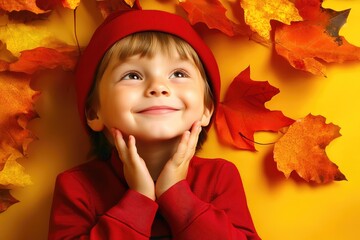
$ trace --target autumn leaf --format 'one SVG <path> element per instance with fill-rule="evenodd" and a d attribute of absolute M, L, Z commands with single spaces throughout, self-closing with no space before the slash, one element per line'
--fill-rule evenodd
<path fill-rule="evenodd" d="M 272 86 L 267 82 L 254 81 L 250 79 L 250 66 L 236 77 L 229 87 L 224 100 L 218 108 L 215 121 L 217 133 L 222 141 L 237 148 L 247 150 L 255 150 L 253 134 L 258 131 L 277 131 L 281 128 L 289 125 L 293 123 L 293 120 L 285 116 L 279 111 L 272 111 L 265 108 L 264 103 L 270 100 L 275 95 L 280 92 L 278 89 Z"/>
<path fill-rule="evenodd" d="M 20 11 L 29 11 L 34 13 L 37 14 L 45 13 L 47 11 L 42 9 L 41 9 L 36 5 L 37 0 L 10 0 L 12 1 L 6 0 L 0 0 L 0 9 L 1 9 L 7 12 Z"/>
<path fill-rule="evenodd" d="M 102 14 L 103 18 L 105 18 L 112 13 L 121 10 L 140 9 L 142 9 L 138 0 L 98 0 L 100 1 L 96 1 L 97 6 L 100 10 L 101 14 Z"/>
<path fill-rule="evenodd" d="M 62 5 L 67 8 L 71 9 L 75 9 L 78 5 L 79 7 L 80 1 L 81 0 L 61 0 Z"/>
<path fill-rule="evenodd" d="M 17 58 L 6 48 L 6 44 L 4 44 L 1 40 L 0 43 L 0 72 L 7 70 L 9 67 L 9 63 L 16 61 Z"/>
<path fill-rule="evenodd" d="M 271 25 L 270 22 L 272 20 L 276 20 L 283 23 L 288 24 L 294 21 L 301 21 L 302 17 L 300 16 L 296 7 L 291 1 L 287 0 L 264 0 L 260 1 L 246 0 L 241 0 L 240 3 L 244 11 L 245 22 L 248 24 L 253 31 L 258 33 L 262 37 L 267 40 L 270 40 Z"/>
<path fill-rule="evenodd" d="M 35 139 L 34 134 L 27 129 L 28 122 L 37 116 L 33 105 L 35 96 L 39 93 L 30 88 L 30 82 L 34 73 L 44 69 L 53 69 L 59 67 L 66 71 L 72 71 L 75 67 L 78 55 L 77 47 L 64 45 L 55 49 L 42 47 L 38 47 L 34 49 L 22 51 L 18 59 L 11 54 L 5 47 L 4 43 L 0 51 L 0 63 L 6 63 L 5 67 L 0 74 L 0 93 L 2 97 L 0 101 L 0 170 L 0 188 L 4 188 L 23 187 L 31 184 L 30 176 L 25 173 L 24 169 L 16 160 L 25 156 L 28 144 Z"/>
<path fill-rule="evenodd" d="M 81 0 L 36 0 L 37 5 L 42 9 L 46 10 L 50 10 L 54 9 L 58 6 L 60 5 L 63 7 L 71 9 L 74 9 L 80 5 Z"/>
<path fill-rule="evenodd" d="M 326 68 L 324 62 L 332 62 L 341 63 L 348 61 L 360 60 L 360 48 L 348 43 L 345 38 L 339 35 L 339 31 L 347 19 L 350 9 L 338 12 L 330 9 L 321 8 L 321 0 L 297 0 L 296 5 L 305 21 L 293 23 L 289 26 L 285 25 L 279 25 L 275 31 L 275 49 L 277 53 L 287 59 L 292 66 L 297 69 L 306 71 L 316 75 L 326 76 Z"/>
<path fill-rule="evenodd" d="M 237 27 L 235 23 L 228 19 L 225 14 L 227 10 L 223 6 L 220 1 L 216 0 L 209 1 L 207 0 L 179 0 L 179 5 L 187 12 L 189 21 L 193 26 L 197 23 L 205 23 L 209 29 L 215 29 L 219 30 L 229 36 L 234 36 L 237 31 L 236 30 Z"/>
<path fill-rule="evenodd" d="M 330 142 L 341 135 L 339 132 L 340 127 L 331 123 L 327 124 L 325 123 L 326 119 L 322 116 L 314 116 L 310 114 L 302 119 L 298 120 L 291 125 L 283 136 L 275 143 L 274 150 L 274 159 L 277 163 L 277 168 L 284 173 L 287 178 L 290 176 L 291 172 L 296 171 L 300 177 L 307 181 L 313 181 L 317 183 L 326 183 L 336 180 L 334 181 L 346 180 L 345 176 L 340 171 L 337 165 L 330 161 L 325 151 L 325 149 Z"/>
<path fill-rule="evenodd" d="M 0 74 L 0 135 L 0 168 L 14 151 L 10 149 L 14 149 L 22 153 L 26 150 L 27 145 L 29 139 L 34 139 L 33 133 L 26 129 L 26 123 L 37 116 L 36 115 L 33 104 L 33 99 L 38 93 L 29 87 L 31 77 L 25 74 L 4 72 Z"/>
<path fill-rule="evenodd" d="M 6 49 L 14 55 L 12 56 L 19 57 L 21 52 L 25 50 L 33 49 L 39 47 L 45 47 L 54 48 L 58 47 L 60 43 L 52 37 L 52 34 L 46 26 L 42 27 L 30 24 L 16 23 L 9 23 L 3 26 L 0 26 L 0 41 L 6 44 Z"/>
<path fill-rule="evenodd" d="M 44 69 L 53 69 L 57 67 L 61 67 L 65 70 L 69 71 L 74 69 L 77 61 L 78 54 L 77 49 L 73 46 L 65 46 L 54 49 L 50 48 L 39 47 L 31 50 L 22 51 L 19 60 L 13 63 L 9 64 L 9 70 L 13 72 L 21 72 L 29 74 L 33 74 L 37 71 Z"/>
<path fill-rule="evenodd" d="M 6 161 L 3 168 L 0 172 L 0 187 L 3 188 L 23 187 L 33 184 L 29 175 L 25 173 L 24 167 L 19 164 L 16 160 L 24 156 L 19 152 L 14 152 Z"/>
<path fill-rule="evenodd" d="M 9 191 L 9 189 L 0 189 L 0 213 L 5 211 L 6 210 L 12 205 L 18 202 L 20 202 L 12 196 Z"/>

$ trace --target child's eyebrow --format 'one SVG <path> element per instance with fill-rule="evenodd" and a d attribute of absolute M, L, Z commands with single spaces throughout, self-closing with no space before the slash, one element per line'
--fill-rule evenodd
<path fill-rule="evenodd" d="M 190 58 L 189 57 L 173 56 L 169 55 L 171 61 L 169 61 L 169 64 L 174 65 L 187 65 L 192 67 L 198 69 L 198 67 L 194 61 Z M 126 59 L 118 60 L 113 64 L 113 65 L 110 70 L 113 71 L 119 67 L 123 65 L 129 64 L 130 65 L 136 64 L 139 59 L 146 58 L 147 58 L 151 59 L 152 57 L 145 56 L 141 57 L 140 56 L 138 60 L 135 54 L 134 56 L 130 56 L 125 58 Z"/>
<path fill-rule="evenodd" d="M 198 68 L 194 61 L 192 59 L 188 58 L 183 58 L 179 57 L 173 61 L 173 64 L 177 65 L 178 64 L 189 64 L 196 68 Z"/>

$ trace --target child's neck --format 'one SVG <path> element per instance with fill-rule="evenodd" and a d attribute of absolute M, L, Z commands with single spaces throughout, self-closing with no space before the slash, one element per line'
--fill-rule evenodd
<path fill-rule="evenodd" d="M 137 149 L 139 154 L 144 160 L 146 164 L 150 174 L 155 182 L 156 181 L 167 161 L 173 156 L 177 149 L 178 144 L 180 140 L 179 138 L 175 138 L 175 139 L 163 141 L 146 142 L 142 142 L 137 140 Z"/>

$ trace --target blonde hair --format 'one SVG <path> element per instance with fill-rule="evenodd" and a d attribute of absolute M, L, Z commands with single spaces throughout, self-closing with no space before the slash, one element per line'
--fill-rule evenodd
<path fill-rule="evenodd" d="M 86 100 L 86 112 L 89 117 L 88 112 L 92 109 L 99 107 L 98 85 L 110 61 L 116 58 L 121 61 L 123 61 L 127 58 L 135 55 L 139 55 L 142 57 L 152 57 L 160 50 L 166 54 L 171 55 L 174 46 L 181 59 L 189 59 L 193 61 L 197 67 L 205 83 L 205 88 L 204 103 L 206 107 L 212 109 L 214 105 L 214 99 L 210 84 L 207 80 L 206 72 L 200 59 L 195 51 L 187 42 L 176 36 L 167 33 L 152 31 L 146 31 L 132 34 L 118 41 L 106 52 L 99 65 L 95 76 L 93 84 Z M 94 150 L 95 154 L 102 156 L 102 154 L 98 152 L 108 151 L 104 149 L 109 149 L 109 146 L 100 146 L 109 143 L 104 139 L 96 139 L 99 138 L 98 134 L 103 135 L 102 133 L 93 133 L 92 136 Z M 206 138 L 207 132 L 203 130 L 199 137 L 197 148 L 199 149 Z M 104 156 L 105 158 L 108 153 Z M 105 136 L 100 137 L 105 138 Z"/>

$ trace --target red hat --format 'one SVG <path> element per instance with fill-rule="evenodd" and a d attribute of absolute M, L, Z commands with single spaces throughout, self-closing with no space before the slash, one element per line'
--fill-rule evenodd
<path fill-rule="evenodd" d="M 98 66 L 107 50 L 116 42 L 125 37 L 134 33 L 146 31 L 158 31 L 168 33 L 176 36 L 186 41 L 196 51 L 204 66 L 210 86 L 211 86 L 215 99 L 215 106 L 216 108 L 220 98 L 220 77 L 217 63 L 210 49 L 209 48 L 186 20 L 179 16 L 171 13 L 155 10 L 131 10 L 129 11 L 123 11 L 110 15 L 97 29 L 93 35 L 88 45 L 82 54 L 78 63 L 76 71 L 76 88 L 78 108 L 82 124 L 87 127 L 87 123 L 85 115 L 86 99 L 93 83 Z"/>

